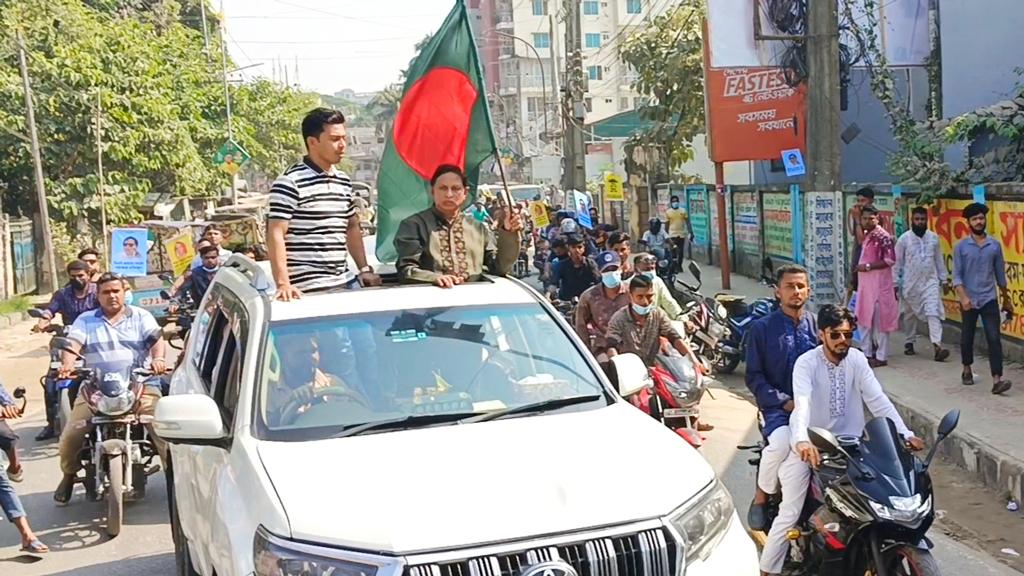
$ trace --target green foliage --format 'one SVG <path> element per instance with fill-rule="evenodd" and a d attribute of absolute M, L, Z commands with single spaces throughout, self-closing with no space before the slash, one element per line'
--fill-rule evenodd
<path fill-rule="evenodd" d="M 26 296 L 19 296 L 6 300 L 0 300 L 0 314 L 6 314 L 17 313 L 26 311 L 32 307 L 31 301 Z"/>
<path fill-rule="evenodd" d="M 216 16 L 208 12 L 212 43 L 209 57 L 204 51 L 197 0 L 0 0 L 0 115 L 0 178 L 6 185 L 3 200 L 6 211 L 28 214 L 35 211 L 32 164 L 27 144 L 15 134 L 24 134 L 24 105 L 14 34 L 20 29 L 27 49 L 48 197 L 55 230 L 65 230 L 85 244 L 98 236 L 100 217 L 95 120 L 97 97 L 102 101 L 107 220 L 113 225 L 139 222 L 143 198 L 149 193 L 196 197 L 212 196 L 228 185 L 229 179 L 212 165 L 212 155 L 227 138 L 226 117 Z M 299 127 L 302 115 L 316 104 L 318 98 L 262 80 L 231 87 L 234 137 L 253 157 L 246 173 L 273 176 L 303 151 Z"/>
<path fill-rule="evenodd" d="M 667 153 L 660 154 L 664 170 L 661 176 L 666 178 L 672 170 L 694 157 L 692 141 L 705 130 L 703 85 L 703 46 L 701 24 L 704 12 L 703 0 L 684 0 L 678 6 L 658 17 L 649 25 L 625 40 L 620 53 L 622 60 L 636 70 L 638 77 L 633 86 L 636 91 L 650 97 L 649 103 L 640 110 L 641 115 L 653 123 L 649 130 L 633 138 L 630 147 L 651 147 Z M 651 160 L 640 161 L 639 171 L 658 170 L 652 166 L 643 166 Z M 646 154 L 648 159 L 658 154 Z"/>

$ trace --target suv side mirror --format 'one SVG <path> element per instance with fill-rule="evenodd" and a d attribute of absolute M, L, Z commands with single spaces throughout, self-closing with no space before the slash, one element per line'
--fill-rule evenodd
<path fill-rule="evenodd" d="M 153 425 L 154 430 L 160 438 L 174 444 L 226 447 L 225 443 L 228 438 L 221 413 L 216 403 L 210 396 L 203 394 L 183 394 L 164 397 L 157 402 Z"/>
<path fill-rule="evenodd" d="M 811 442 L 817 449 L 825 453 L 833 454 L 842 452 L 837 439 L 830 431 L 819 428 L 812 427 L 808 429 L 808 435 Z"/>
<path fill-rule="evenodd" d="M 610 360 L 611 368 L 614 372 L 615 380 L 620 395 L 625 398 L 651 386 L 651 381 L 647 368 L 637 355 L 630 353 L 616 355 Z"/>

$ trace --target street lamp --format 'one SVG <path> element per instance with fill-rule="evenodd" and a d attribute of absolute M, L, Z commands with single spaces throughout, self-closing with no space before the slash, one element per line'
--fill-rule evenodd
<path fill-rule="evenodd" d="M 548 123 L 548 115 L 549 105 L 547 97 L 546 83 L 543 60 L 536 49 L 533 44 L 522 38 L 517 36 L 496 30 L 492 30 L 493 34 L 522 42 L 533 52 L 540 66 L 543 99 L 544 115 L 545 135 L 549 137 L 550 133 Z"/>

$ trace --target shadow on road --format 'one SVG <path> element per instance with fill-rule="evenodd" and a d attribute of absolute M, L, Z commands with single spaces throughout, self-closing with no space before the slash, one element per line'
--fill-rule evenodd
<path fill-rule="evenodd" d="M 131 557 L 104 563 L 80 567 L 58 572 L 45 572 L 50 576 L 136 576 L 140 574 L 157 575 L 167 575 L 174 574 L 174 553 L 164 553 L 153 555 Z"/>

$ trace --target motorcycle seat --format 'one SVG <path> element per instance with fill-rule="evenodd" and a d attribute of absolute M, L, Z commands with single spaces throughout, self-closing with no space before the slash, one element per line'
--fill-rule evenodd
<path fill-rule="evenodd" d="M 722 293 L 717 293 L 715 296 L 715 300 L 724 304 L 731 303 L 739 302 L 743 302 L 747 298 L 743 295 L 739 295 Z"/>

